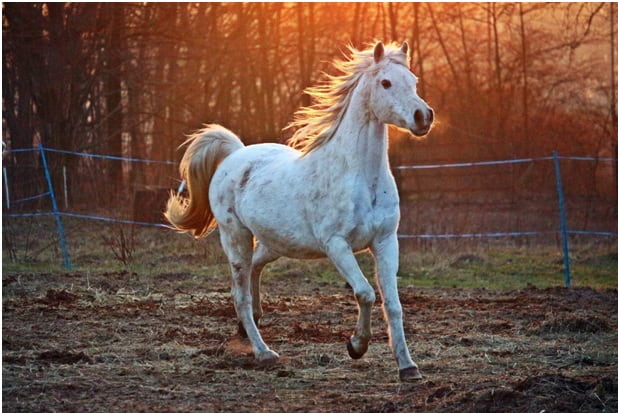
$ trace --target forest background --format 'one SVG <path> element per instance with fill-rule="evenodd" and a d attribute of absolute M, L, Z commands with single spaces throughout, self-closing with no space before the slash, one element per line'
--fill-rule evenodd
<path fill-rule="evenodd" d="M 245 143 L 284 142 L 293 132 L 284 130 L 297 108 L 311 103 L 302 90 L 323 80 L 323 73 L 334 73 L 330 62 L 345 55 L 348 44 L 361 49 L 378 40 L 410 43 L 411 68 L 420 79 L 419 93 L 436 111 L 438 123 L 428 138 L 417 142 L 401 131 L 391 130 L 391 165 L 463 162 L 545 156 L 556 150 L 562 155 L 615 157 L 618 140 L 615 95 L 615 47 L 614 5 L 609 3 L 97 3 L 3 3 L 2 7 L 3 37 L 2 49 L 3 141 L 9 149 L 35 147 L 40 143 L 56 149 L 156 160 L 178 160 L 183 153 L 177 149 L 187 135 L 205 123 L 219 123 L 236 132 Z M 171 188 L 178 184 L 176 167 L 160 165 L 153 169 L 147 163 L 103 163 L 66 154 L 56 154 L 51 166 L 55 183 L 68 179 L 67 206 L 93 203 L 102 208 L 142 187 Z M 457 197 L 477 191 L 489 192 L 497 181 L 502 193 L 534 192 L 552 168 L 548 164 L 546 169 L 506 168 L 496 175 L 457 176 L 443 172 L 406 178 L 402 172 L 395 172 L 403 190 L 412 193 L 404 199 L 418 199 L 421 191 L 445 191 L 444 182 Z M 593 199 L 616 202 L 616 163 L 592 162 L 565 170 L 565 180 L 571 191 Z M 13 154 L 2 159 L 14 179 L 25 182 L 33 169 L 20 169 L 23 158 Z M 105 192 L 93 198 L 93 181 Z"/>

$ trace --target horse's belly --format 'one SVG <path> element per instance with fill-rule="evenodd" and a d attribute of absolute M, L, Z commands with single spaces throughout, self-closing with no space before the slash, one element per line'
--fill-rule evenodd
<path fill-rule="evenodd" d="M 318 243 L 308 237 L 302 237 L 300 233 L 290 234 L 282 228 L 281 229 L 257 230 L 253 232 L 257 240 L 271 251 L 283 256 L 292 258 L 307 259 L 320 258 L 326 256 Z"/>
<path fill-rule="evenodd" d="M 292 258 L 308 259 L 325 257 L 326 242 L 334 236 L 342 237 L 347 241 L 353 251 L 357 252 L 367 249 L 375 239 L 392 233 L 396 231 L 398 213 L 394 211 L 391 218 L 369 216 L 354 225 L 342 225 L 311 226 L 311 221 L 304 221 L 297 219 L 287 220 L 280 214 L 271 214 L 270 216 L 280 216 L 276 226 L 272 220 L 252 220 L 251 224 L 247 222 L 249 228 L 259 242 L 272 251 L 280 255 Z M 342 217 L 340 221 L 346 221 Z"/>
<path fill-rule="evenodd" d="M 374 233 L 368 232 L 370 231 L 365 231 L 359 230 L 357 234 L 354 234 L 354 237 L 349 238 L 348 241 L 353 251 L 356 252 L 361 251 L 367 249 L 370 245 L 374 238 Z"/>

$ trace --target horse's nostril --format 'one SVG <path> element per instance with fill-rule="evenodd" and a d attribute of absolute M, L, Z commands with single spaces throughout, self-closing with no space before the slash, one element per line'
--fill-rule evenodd
<path fill-rule="evenodd" d="M 428 122 L 429 124 L 433 123 L 434 117 L 434 113 L 433 109 L 429 108 L 428 113 Z"/>
<path fill-rule="evenodd" d="M 417 109 L 414 113 L 414 120 L 417 126 L 423 126 L 424 124 L 424 116 L 422 112 L 422 111 Z"/>

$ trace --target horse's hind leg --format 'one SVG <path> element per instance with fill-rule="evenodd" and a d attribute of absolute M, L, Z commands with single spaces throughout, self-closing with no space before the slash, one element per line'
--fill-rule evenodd
<path fill-rule="evenodd" d="M 238 223 L 220 227 L 221 243 L 230 263 L 232 275 L 232 294 L 237 314 L 247 336 L 251 343 L 256 359 L 262 361 L 274 361 L 278 359 L 278 354 L 267 347 L 260 334 L 253 316 L 253 301 L 251 289 L 251 266 L 253 251 L 253 235 L 246 229 Z"/>
<path fill-rule="evenodd" d="M 261 273 L 265 265 L 279 258 L 279 255 L 274 254 L 262 244 L 258 243 L 253 253 L 251 268 L 251 280 L 250 278 L 252 300 L 253 316 L 255 323 L 259 328 L 259 321 L 264 313 L 261 305 L 260 284 Z M 248 336 L 241 322 L 239 320 L 239 334 L 244 337 Z"/>

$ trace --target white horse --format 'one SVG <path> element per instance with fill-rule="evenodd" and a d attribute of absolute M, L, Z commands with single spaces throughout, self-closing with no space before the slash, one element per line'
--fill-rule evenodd
<path fill-rule="evenodd" d="M 407 129 L 417 136 L 427 135 L 433 122 L 433 110 L 416 94 L 417 79 L 409 67 L 407 42 L 400 48 L 378 42 L 373 49 L 362 51 L 351 49 L 351 57 L 335 65 L 344 74 L 329 77 L 326 83 L 305 91 L 314 98 L 314 105 L 299 110 L 292 125 L 297 128 L 289 146 L 270 143 L 245 146 L 236 135 L 219 125 L 210 125 L 192 135 L 180 166 L 181 175 L 187 181 L 189 199 L 173 194 L 167 203 L 166 217 L 176 229 L 192 233 L 196 237 L 204 236 L 218 223 L 222 246 L 230 263 L 233 281 L 232 294 L 241 329 L 249 338 L 256 360 L 275 361 L 279 356 L 264 343 L 257 326 L 263 313 L 260 301 L 260 273 L 265 265 L 282 256 L 297 258 L 328 257 L 353 289 L 359 308 L 358 320 L 354 334 L 346 345 L 351 358 L 360 358 L 367 350 L 371 335 L 371 309 L 376 297 L 374 290 L 359 268 L 354 253 L 369 248 L 375 258 L 379 290 L 382 295 L 384 315 L 387 321 L 391 348 L 397 361 L 401 381 L 422 378 L 417 366 L 411 359 L 404 335 L 401 306 L 397 291 L 399 199 L 395 182 L 389 168 L 387 148 L 387 123 Z"/>

